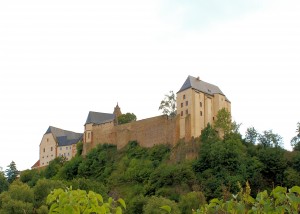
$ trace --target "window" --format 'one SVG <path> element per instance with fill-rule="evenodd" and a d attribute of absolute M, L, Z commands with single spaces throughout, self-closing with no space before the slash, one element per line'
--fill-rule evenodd
<path fill-rule="evenodd" d="M 202 107 L 202 102 L 200 102 L 200 107 Z"/>
<path fill-rule="evenodd" d="M 68 150 L 68 147 L 66 147 L 66 150 Z"/>
<path fill-rule="evenodd" d="M 71 150 L 71 145 L 70 148 Z"/>
<path fill-rule="evenodd" d="M 90 137 L 90 133 L 88 131 L 88 140 Z"/>
<path fill-rule="evenodd" d="M 183 103 L 181 103 L 181 107 L 183 107 Z"/>
<path fill-rule="evenodd" d="M 181 111 L 181 116 L 183 116 L 183 111 Z"/>
<path fill-rule="evenodd" d="M 186 115 L 188 115 L 188 109 L 186 109 Z"/>
<path fill-rule="evenodd" d="M 186 106 L 188 106 L 188 101 L 186 101 Z"/>
<path fill-rule="evenodd" d="M 202 111 L 200 111 L 200 116 L 202 116 Z"/>
<path fill-rule="evenodd" d="M 214 121 L 214 116 L 213 119 Z"/>
<path fill-rule="evenodd" d="M 68 155 L 69 157 L 69 152 Z"/>
<path fill-rule="evenodd" d="M 51 151 L 53 151 L 53 147 L 51 147 Z"/>
<path fill-rule="evenodd" d="M 187 96 L 183 95 L 183 99 L 187 98 L 185 97 Z"/>
<path fill-rule="evenodd" d="M 44 147 L 43 152 L 45 152 L 45 148 Z"/>
<path fill-rule="evenodd" d="M 47 143 L 49 141 L 48 137 L 47 139 Z"/>

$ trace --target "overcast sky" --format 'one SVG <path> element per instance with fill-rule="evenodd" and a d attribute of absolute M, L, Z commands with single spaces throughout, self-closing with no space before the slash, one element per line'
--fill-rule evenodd
<path fill-rule="evenodd" d="M 49 125 L 77 132 L 83 132 L 83 127 L 89 111 L 112 113 L 117 101 L 123 113 L 132 112 L 140 119 L 160 115 L 158 108 L 160 102 L 171 89 L 177 93 L 189 74 L 205 81 L 217 85 L 231 101 L 233 119 L 242 124 L 241 130 L 243 134 L 247 127 L 253 126 L 260 132 L 271 129 L 283 137 L 285 149 L 291 149 L 290 140 L 295 134 L 296 125 L 300 120 L 300 103 L 299 99 L 300 85 L 300 0 L 208 0 L 177 0 L 77 1 L 55 0 L 49 1 L 0 1 L 0 164 L 4 169 L 13 159 L 20 170 L 29 168 L 39 159 L 39 144 Z"/>

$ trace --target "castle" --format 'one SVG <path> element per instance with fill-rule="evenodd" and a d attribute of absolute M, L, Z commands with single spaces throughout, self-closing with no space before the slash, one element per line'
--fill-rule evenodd
<path fill-rule="evenodd" d="M 65 156 L 68 160 L 75 156 L 76 152 L 76 142 L 83 141 L 83 156 L 97 145 L 106 143 L 116 145 L 118 149 L 123 148 L 130 141 L 136 140 L 142 147 L 151 147 L 157 144 L 169 144 L 174 146 L 180 138 L 188 141 L 193 137 L 198 137 L 208 123 L 213 124 L 219 110 L 224 108 L 231 113 L 231 103 L 222 91 L 217 86 L 203 81 L 198 77 L 187 76 L 188 77 L 178 92 L 176 100 L 177 104 L 177 115 L 171 119 L 165 115 L 149 118 L 143 120 L 135 121 L 125 124 L 118 124 L 117 118 L 122 114 L 119 105 L 116 106 L 113 113 L 103 113 L 90 111 L 84 125 L 84 133 L 82 134 L 64 130 L 50 126 L 47 130 L 42 139 L 40 145 L 40 153 L 39 160 L 32 168 L 42 167 L 48 165 L 50 161 L 59 156 Z"/>

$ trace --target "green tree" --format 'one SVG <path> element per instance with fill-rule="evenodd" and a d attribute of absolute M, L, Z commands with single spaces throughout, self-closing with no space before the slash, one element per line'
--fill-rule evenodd
<path fill-rule="evenodd" d="M 6 174 L 7 180 L 10 184 L 11 183 L 16 179 L 19 174 L 19 170 L 18 172 L 16 165 L 14 161 L 12 161 L 8 166 L 8 170 L 7 168 L 5 172 Z"/>
<path fill-rule="evenodd" d="M 257 156 L 261 163 L 263 163 L 263 167 L 261 172 L 263 176 L 265 181 L 268 185 L 264 188 L 271 187 L 272 187 L 272 184 L 278 185 L 282 185 L 283 184 L 284 172 L 287 166 L 287 161 L 285 157 L 284 156 L 284 151 L 282 148 L 278 147 L 272 148 L 274 147 L 262 147 L 258 152 L 258 156 Z"/>
<path fill-rule="evenodd" d="M 33 213 L 34 204 L 34 196 L 33 191 L 27 184 L 23 184 L 23 183 L 19 181 L 14 181 L 10 186 L 8 191 L 0 194 L 0 213 L 11 214 Z"/>
<path fill-rule="evenodd" d="M 76 146 L 77 151 L 76 156 L 81 156 L 82 155 L 83 147 L 83 142 L 81 141 L 77 143 Z"/>
<path fill-rule="evenodd" d="M 132 122 L 137 120 L 137 118 L 135 114 L 133 113 L 125 113 L 127 114 L 123 114 L 118 117 L 118 124 L 124 124 Z"/>
<path fill-rule="evenodd" d="M 162 209 L 160 207 L 164 206 L 168 206 L 171 207 L 171 214 L 179 214 L 181 213 L 179 209 L 177 204 L 173 201 L 163 197 L 159 197 L 153 196 L 149 198 L 143 208 L 143 213 L 146 214 L 160 214 L 164 213 Z"/>
<path fill-rule="evenodd" d="M 20 175 L 20 179 L 22 182 L 27 184 L 31 187 L 35 186 L 36 183 L 40 178 L 41 177 L 39 171 L 37 169 L 34 169 L 30 170 L 26 170 L 22 171 Z"/>
<path fill-rule="evenodd" d="M 62 156 L 63 157 L 57 157 L 51 161 L 50 160 L 49 164 L 44 171 L 44 174 L 47 179 L 54 177 L 59 171 L 62 167 L 67 161 L 66 157 Z"/>
<path fill-rule="evenodd" d="M 46 204 L 46 198 L 49 193 L 53 190 L 57 188 L 64 188 L 67 186 L 61 181 L 55 180 L 39 179 L 37 183 L 33 189 L 34 193 L 35 201 L 35 207 L 39 207 Z"/>
<path fill-rule="evenodd" d="M 246 132 L 245 137 L 246 142 L 250 143 L 255 144 L 259 135 L 259 134 L 254 127 L 249 127 L 251 128 L 247 128 Z"/>
<path fill-rule="evenodd" d="M 78 170 L 79 166 L 83 161 L 83 157 L 81 156 L 75 156 L 69 161 L 64 164 L 59 170 L 57 174 L 57 178 L 67 180 L 71 180 L 77 177 L 78 175 Z"/>
<path fill-rule="evenodd" d="M 220 139 L 216 130 L 216 129 L 213 128 L 209 122 L 207 125 L 201 132 L 200 140 L 203 145 L 206 144 L 213 143 L 219 141 L 220 141 Z"/>
<path fill-rule="evenodd" d="M 284 178 L 283 180 L 284 186 L 290 187 L 298 185 L 296 186 L 299 186 L 300 184 L 300 173 L 298 172 L 294 169 L 290 167 L 288 167 L 284 172 Z"/>
<path fill-rule="evenodd" d="M 228 111 L 224 108 L 222 108 L 222 109 L 218 111 L 216 120 L 214 124 L 215 129 L 221 132 L 221 137 L 223 133 L 224 135 L 225 136 L 231 132 L 232 132 L 234 127 L 233 126 L 231 118 L 231 115 L 229 111 Z"/>
<path fill-rule="evenodd" d="M 246 172 L 247 167 L 246 162 L 247 158 L 245 153 L 246 149 L 242 142 L 241 135 L 234 133 L 230 133 L 232 134 L 228 134 L 226 139 L 222 141 L 221 140 L 215 141 L 207 141 L 201 146 L 199 155 L 199 159 L 194 162 L 193 167 L 199 182 L 200 182 L 206 197 L 209 198 L 216 197 L 220 197 L 223 193 L 223 188 L 229 188 L 233 194 L 239 191 L 237 184 L 238 182 L 243 183 L 245 182 L 248 176 Z"/>
<path fill-rule="evenodd" d="M 291 140 L 291 146 L 292 146 L 294 151 L 300 151 L 300 122 L 297 123 L 296 136 L 294 136 Z"/>
<path fill-rule="evenodd" d="M 67 190 L 60 189 L 56 189 L 50 193 L 47 198 L 47 203 L 50 207 L 49 214 L 56 213 L 64 213 L 68 214 L 77 213 L 79 214 L 84 213 L 95 213 L 102 214 L 111 213 L 122 214 L 122 209 L 126 209 L 126 205 L 124 199 L 119 199 L 115 201 L 111 198 L 108 199 L 108 202 L 104 202 L 104 201 L 101 195 L 96 193 L 92 191 L 87 192 L 83 190 L 77 189 L 79 190 L 65 189 Z"/>
<path fill-rule="evenodd" d="M 80 164 L 78 168 L 78 176 L 81 177 L 93 179 L 97 178 L 97 179 L 105 181 L 111 174 L 113 170 L 113 166 L 117 155 L 117 149 L 115 145 L 103 144 L 104 145 L 99 145 L 88 153 L 85 158 Z"/>
<path fill-rule="evenodd" d="M 7 191 L 9 186 L 9 184 L 3 172 L 1 170 L 0 173 L 0 193 L 4 192 L 2 191 Z"/>
<path fill-rule="evenodd" d="M 283 143 L 282 142 L 282 137 L 279 135 L 275 133 L 274 134 L 272 130 L 268 130 L 270 131 L 264 131 L 262 135 L 261 133 L 258 137 L 258 140 L 261 145 L 265 147 L 281 147 Z"/>
<path fill-rule="evenodd" d="M 103 183 L 96 180 L 83 178 L 76 178 L 78 179 L 73 179 L 70 183 L 72 187 L 74 190 L 79 189 L 89 191 L 93 191 L 93 192 L 101 194 L 102 196 L 106 198 L 107 196 L 108 189 L 107 188 Z"/>
<path fill-rule="evenodd" d="M 170 91 L 169 94 L 166 94 L 164 99 L 161 102 L 159 108 L 159 110 L 162 110 L 162 113 L 170 117 L 175 117 L 176 115 L 176 100 L 175 95 L 173 91 Z"/>
<path fill-rule="evenodd" d="M 193 191 L 181 196 L 180 198 L 179 205 L 178 205 L 180 209 L 182 214 L 192 214 L 192 210 L 195 210 L 199 209 L 202 205 L 206 204 L 206 200 L 204 194 L 201 192 L 197 192 Z"/>

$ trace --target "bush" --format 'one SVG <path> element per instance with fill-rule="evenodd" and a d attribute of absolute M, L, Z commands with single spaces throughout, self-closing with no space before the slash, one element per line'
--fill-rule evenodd
<path fill-rule="evenodd" d="M 179 214 L 181 213 L 176 203 L 175 202 L 170 200 L 163 197 L 159 197 L 153 196 L 149 198 L 148 199 L 146 203 L 143 208 L 143 213 L 146 214 L 161 214 L 164 212 L 160 207 L 164 206 L 168 205 L 167 206 L 171 207 L 171 214 Z"/>
<path fill-rule="evenodd" d="M 39 180 L 34 188 L 33 187 L 34 195 L 35 199 L 36 207 L 40 207 L 41 205 L 46 204 L 46 198 L 49 193 L 56 188 L 65 188 L 65 185 L 60 181 L 50 180 L 44 179 L 40 179 L 42 180 Z"/>
<path fill-rule="evenodd" d="M 26 170 L 21 172 L 20 176 L 20 180 L 24 183 L 28 184 L 31 187 L 35 186 L 37 181 L 40 179 L 40 175 L 38 170 L 36 169 L 32 169 L 34 170 Z"/>
<path fill-rule="evenodd" d="M 200 208 L 200 206 L 205 204 L 206 202 L 206 200 L 202 192 L 191 192 L 181 196 L 180 198 L 179 207 L 182 213 L 183 214 L 192 214 L 192 210 L 196 210 Z"/>
<path fill-rule="evenodd" d="M 34 196 L 33 192 L 27 184 L 23 184 L 23 183 L 19 181 L 14 181 L 10 186 L 7 192 L 3 192 L 0 196 L 0 213 L 11 214 L 16 214 L 31 213 L 33 212 L 33 208 Z"/>

